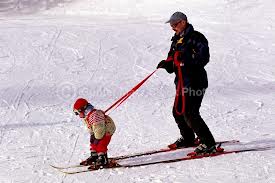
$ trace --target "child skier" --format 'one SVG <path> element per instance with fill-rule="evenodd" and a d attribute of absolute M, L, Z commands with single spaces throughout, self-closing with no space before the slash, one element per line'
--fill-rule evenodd
<path fill-rule="evenodd" d="M 115 125 L 112 119 L 101 110 L 95 109 L 93 105 L 89 103 L 86 99 L 80 98 L 78 99 L 77 99 L 73 107 L 73 109 L 74 113 L 84 120 L 84 122 L 86 125 L 89 131 L 90 135 L 90 148 L 91 156 L 87 159 L 86 160 L 81 162 L 80 165 L 90 165 L 95 164 L 99 166 L 103 166 L 108 164 L 107 149 L 108 151 L 107 147 L 116 129 Z"/>

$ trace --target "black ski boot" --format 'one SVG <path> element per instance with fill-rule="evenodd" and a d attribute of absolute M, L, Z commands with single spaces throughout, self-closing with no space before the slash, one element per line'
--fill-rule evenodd
<path fill-rule="evenodd" d="M 88 165 L 92 165 L 96 163 L 98 159 L 98 155 L 97 152 L 93 152 L 95 151 L 91 152 L 91 156 L 87 159 L 81 162 L 80 165 L 87 166 Z"/>
<path fill-rule="evenodd" d="M 98 156 L 97 162 L 97 166 L 100 168 L 102 168 L 108 165 L 108 160 L 107 153 L 99 153 Z"/>
<path fill-rule="evenodd" d="M 194 151 L 194 152 L 187 154 L 190 156 L 205 155 L 209 154 L 213 154 L 217 152 L 217 150 L 216 145 L 210 146 L 209 147 L 205 144 L 200 144 Z M 220 147 L 219 149 L 221 149 Z"/>
<path fill-rule="evenodd" d="M 192 147 L 196 146 L 195 141 L 193 140 L 189 141 L 191 140 L 186 140 L 182 137 L 180 138 L 173 143 L 167 146 L 171 149 L 174 149 L 188 147 Z"/>

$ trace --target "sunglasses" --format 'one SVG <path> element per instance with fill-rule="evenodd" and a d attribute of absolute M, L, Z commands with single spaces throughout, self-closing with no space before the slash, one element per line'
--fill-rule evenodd
<path fill-rule="evenodd" d="M 79 115 L 81 111 L 74 109 L 74 111 L 72 111 L 76 114 L 74 115 Z"/>
<path fill-rule="evenodd" d="M 85 111 L 84 109 L 78 109 L 80 110 L 74 109 L 74 111 L 72 111 L 76 114 L 74 115 L 79 115 Z"/>
<path fill-rule="evenodd" d="M 170 24 L 172 28 L 176 28 L 179 24 L 181 21 L 179 21 L 173 24 Z"/>
<path fill-rule="evenodd" d="M 85 113 L 83 112 L 86 110 L 77 110 L 75 108 L 73 112 L 76 114 L 74 115 L 76 115 L 80 117 L 80 118 L 84 118 L 85 117 Z"/>

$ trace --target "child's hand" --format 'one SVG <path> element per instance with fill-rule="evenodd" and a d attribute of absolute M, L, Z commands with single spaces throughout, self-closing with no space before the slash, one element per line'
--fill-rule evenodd
<path fill-rule="evenodd" d="M 96 139 L 93 133 L 90 137 L 90 144 L 94 144 L 97 145 L 99 143 L 100 139 Z"/>

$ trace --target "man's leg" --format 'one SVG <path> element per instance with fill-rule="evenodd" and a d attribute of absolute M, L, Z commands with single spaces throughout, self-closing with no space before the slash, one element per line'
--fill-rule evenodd
<path fill-rule="evenodd" d="M 188 126 L 186 122 L 183 114 L 178 114 L 176 111 L 177 108 L 177 111 L 181 111 L 182 104 L 181 97 L 178 98 L 180 98 L 178 103 L 176 107 L 174 102 L 173 110 L 173 114 L 175 121 L 177 124 L 180 131 L 180 133 L 182 137 L 175 142 L 173 146 L 173 144 L 169 145 L 170 148 L 184 147 L 193 146 L 194 144 L 195 135 L 193 130 Z"/>
<path fill-rule="evenodd" d="M 190 128 L 192 128 L 200 140 L 201 143 L 206 145 L 209 147 L 215 145 L 215 141 L 213 136 L 208 127 L 202 118 L 200 114 L 199 110 L 201 106 L 202 101 L 204 94 L 205 89 L 200 91 L 196 90 L 199 92 L 190 93 L 186 94 L 185 99 L 186 100 L 185 107 L 185 111 L 184 118 Z"/>

